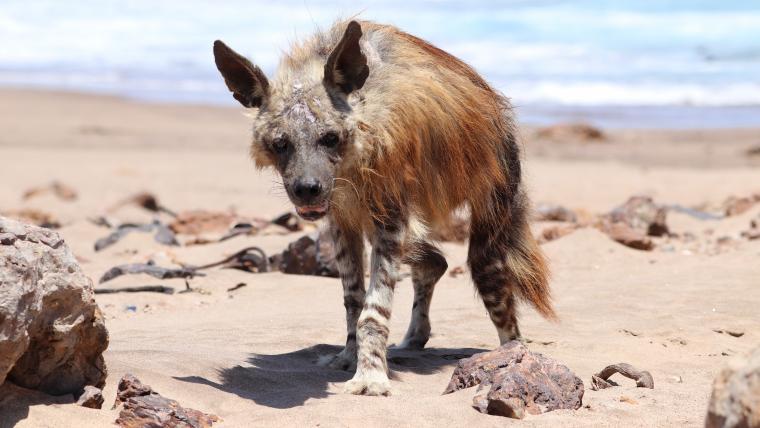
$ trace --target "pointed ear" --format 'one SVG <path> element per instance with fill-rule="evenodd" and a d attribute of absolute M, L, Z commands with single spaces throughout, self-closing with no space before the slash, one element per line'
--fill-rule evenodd
<path fill-rule="evenodd" d="M 229 90 L 233 93 L 233 97 L 246 107 L 260 107 L 264 100 L 268 95 L 268 81 L 261 69 L 254 65 L 247 59 L 234 51 L 221 41 L 217 39 L 214 43 L 213 49 L 216 65 L 222 75 Z"/>
<path fill-rule="evenodd" d="M 362 53 L 359 43 L 362 33 L 360 25 L 355 21 L 349 22 L 342 38 L 329 56 L 324 71 L 324 81 L 326 85 L 336 87 L 348 94 L 355 90 L 362 88 L 369 74 L 369 69 L 366 56 Z"/>

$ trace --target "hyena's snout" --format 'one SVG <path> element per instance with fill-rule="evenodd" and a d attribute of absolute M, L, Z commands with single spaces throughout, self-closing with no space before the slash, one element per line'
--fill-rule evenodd
<path fill-rule="evenodd" d="M 290 192 L 291 199 L 295 206 L 298 214 L 302 217 L 308 220 L 316 220 L 326 215 L 329 208 L 329 193 L 324 181 L 317 177 L 313 176 L 304 176 L 295 179 L 290 187 Z"/>

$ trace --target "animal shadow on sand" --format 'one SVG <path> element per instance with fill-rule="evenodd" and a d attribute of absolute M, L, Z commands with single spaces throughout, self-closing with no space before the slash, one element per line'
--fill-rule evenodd
<path fill-rule="evenodd" d="M 209 385 L 222 391 L 235 394 L 243 398 L 250 399 L 258 404 L 274 408 L 285 409 L 303 405 L 305 401 L 311 398 L 323 398 L 328 396 L 328 384 L 334 382 L 344 382 L 351 379 L 353 372 L 343 371 L 317 365 L 319 358 L 323 356 L 338 353 L 343 347 L 333 345 L 322 344 L 287 353 L 271 355 L 255 354 L 248 358 L 247 364 L 219 370 L 220 383 L 199 376 L 175 377 L 175 379 L 187 382 Z M 486 350 L 471 348 L 429 348 L 419 351 L 402 350 L 390 348 L 387 353 L 391 379 L 394 379 L 394 372 L 412 372 L 420 374 L 431 374 L 439 371 L 447 366 L 452 366 L 460 360 Z M 442 384 L 441 391 L 446 386 Z"/>

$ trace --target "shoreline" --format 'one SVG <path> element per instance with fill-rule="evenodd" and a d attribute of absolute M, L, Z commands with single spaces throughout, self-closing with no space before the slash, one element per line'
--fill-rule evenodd
<path fill-rule="evenodd" d="M 108 151 L 141 149 L 148 153 L 169 149 L 205 151 L 235 151 L 247 157 L 250 123 L 243 108 L 173 103 L 153 103 L 123 98 L 118 96 L 59 91 L 44 91 L 0 88 L 0 123 L 5 131 L 0 138 L 0 148 L 51 149 Z M 751 154 L 760 144 L 760 124 L 755 128 L 694 129 L 622 129 L 594 128 L 603 138 L 587 140 L 583 135 L 562 135 L 545 137 L 545 133 L 564 124 L 537 126 L 517 123 L 525 160 L 539 159 L 574 161 L 611 162 L 650 168 L 656 166 L 715 168 L 740 167 L 754 168 L 760 165 L 760 156 Z M 44 131 L 38 128 L 44 123 Z"/>
<path fill-rule="evenodd" d="M 724 130 L 760 130 L 760 105 L 699 106 L 695 105 L 577 105 L 555 104 L 520 104 L 518 100 L 512 100 L 517 118 L 526 127 L 540 127 L 560 123 L 587 123 L 601 128 L 619 130 L 677 131 L 687 129 L 707 131 Z M 220 82 L 218 96 L 213 99 L 195 98 L 188 94 L 186 102 L 171 96 L 130 94 L 124 91 L 107 91 L 89 90 L 85 88 L 60 88 L 30 85 L 0 85 L 0 93 L 26 92 L 53 95 L 93 97 L 146 105 L 222 109 L 237 109 L 238 105 L 227 93 L 227 89 Z"/>

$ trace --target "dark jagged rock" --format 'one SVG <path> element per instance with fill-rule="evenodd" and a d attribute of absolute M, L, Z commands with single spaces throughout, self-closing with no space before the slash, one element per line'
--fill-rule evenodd
<path fill-rule="evenodd" d="M 522 419 L 526 414 L 538 414 L 560 409 L 577 409 L 581 407 L 584 391 L 583 382 L 565 366 L 552 359 L 537 353 L 533 353 L 518 341 L 511 341 L 492 351 L 481 353 L 459 361 L 444 394 L 479 385 L 473 400 L 473 405 L 479 412 Z"/>
<path fill-rule="evenodd" d="M 210 427 L 220 419 L 216 416 L 204 413 L 200 411 L 183 407 L 176 401 L 162 396 L 130 374 L 126 374 L 119 382 L 116 400 L 113 409 L 123 404 L 118 418 L 115 422 L 118 426 L 126 428 L 160 427 L 183 428 L 205 428 Z"/>
<path fill-rule="evenodd" d="M 280 269 L 283 273 L 294 274 L 324 276 L 335 277 L 339 276 L 336 264 L 334 259 L 335 255 L 332 240 L 321 234 L 315 235 L 306 235 L 288 245 L 288 248 L 283 252 L 281 256 L 272 261 L 279 263 Z"/>

